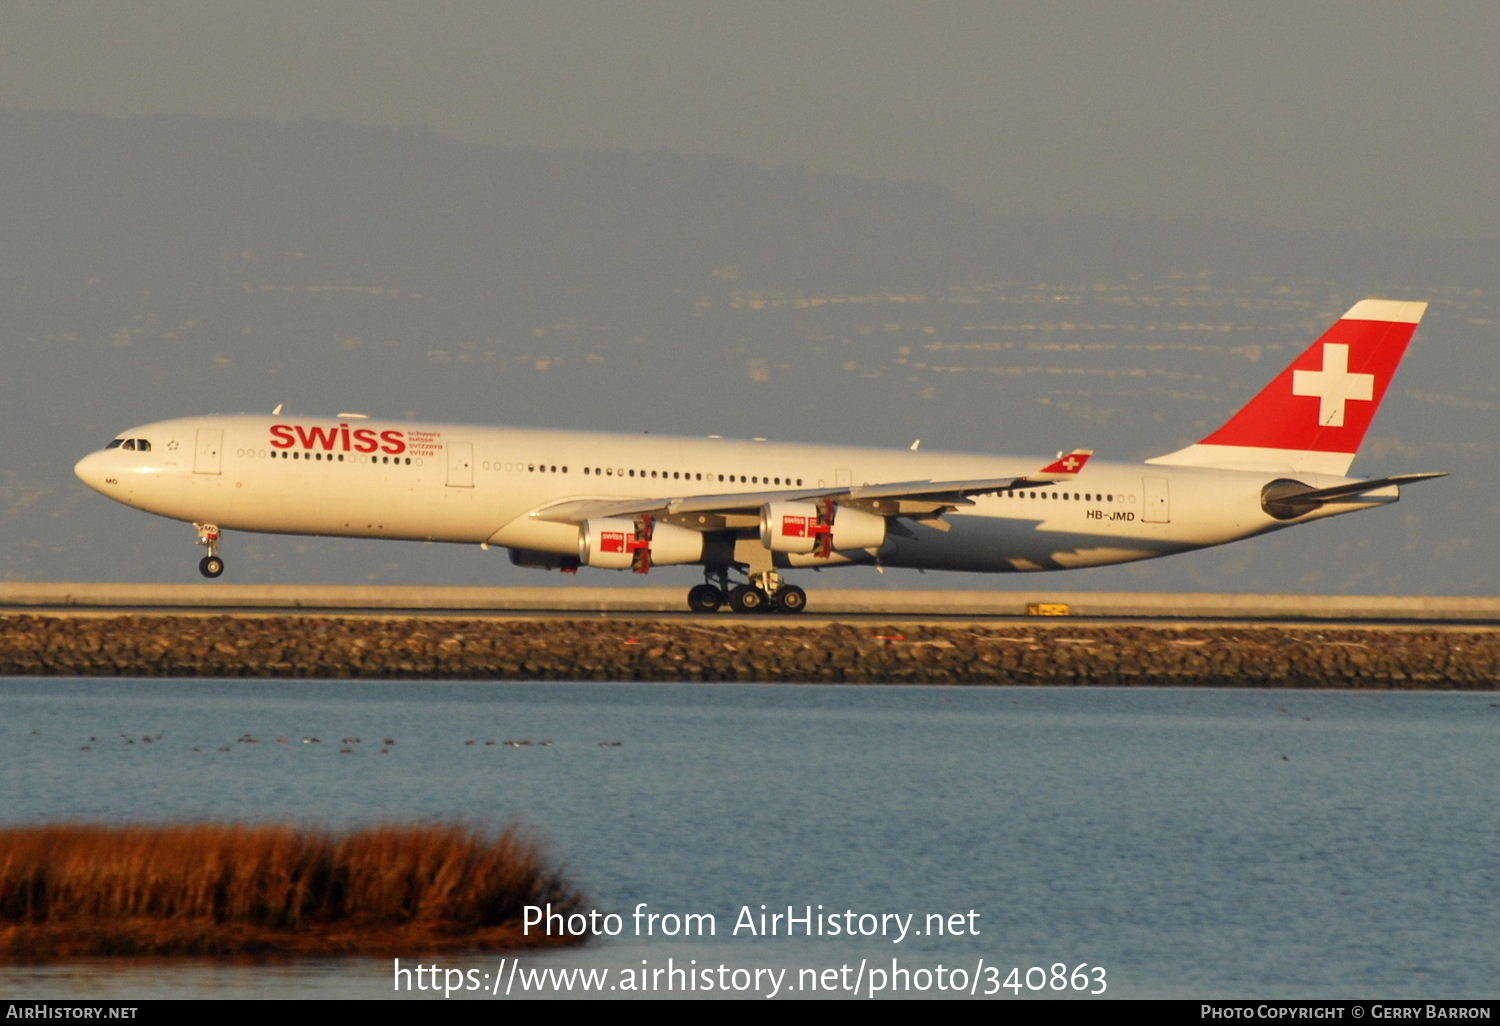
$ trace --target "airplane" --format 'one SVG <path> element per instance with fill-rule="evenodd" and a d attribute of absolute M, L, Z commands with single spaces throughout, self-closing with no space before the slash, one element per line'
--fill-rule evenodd
<path fill-rule="evenodd" d="M 573 572 L 584 566 L 647 573 L 659 566 L 700 565 L 704 580 L 686 596 L 693 612 L 801 612 L 808 596 L 781 571 L 850 565 L 983 572 L 1045 571 L 1117 564 L 1219 545 L 1323 518 L 1395 503 L 1403 485 L 1446 475 L 1428 472 L 1358 480 L 1346 475 L 1425 310 L 1426 302 L 1361 300 L 1223 426 L 1197 443 L 1138 463 L 1094 460 L 1092 450 L 1076 449 L 1046 463 L 1010 456 L 772 442 L 375 420 L 357 412 L 322 418 L 248 414 L 177 418 L 133 427 L 75 464 L 75 473 L 86 485 L 127 506 L 194 524 L 204 577 L 218 578 L 226 567 L 219 553 L 224 531 L 439 541 L 505 548 L 516 566 Z"/>

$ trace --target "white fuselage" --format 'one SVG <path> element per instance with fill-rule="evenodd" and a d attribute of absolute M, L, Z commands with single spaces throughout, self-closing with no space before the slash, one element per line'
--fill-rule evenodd
<path fill-rule="evenodd" d="M 954 481 L 1025 475 L 1037 467 L 1036 458 L 558 430 L 518 429 L 362 419 L 231 415 L 166 420 L 134 428 L 121 436 L 146 445 L 116 446 L 87 455 L 75 468 L 84 482 L 121 503 L 167 517 L 229 530 L 499 545 L 526 552 L 577 555 L 580 528 L 532 515 L 558 502 L 799 490 L 894 481 Z M 1097 461 L 1070 481 L 979 496 L 938 518 L 897 518 L 883 546 L 820 556 L 776 554 L 779 566 L 824 566 L 847 563 L 983 572 L 1051 570 L 1114 564 L 1229 542 L 1305 521 L 1394 501 L 1400 492 L 1393 487 L 1324 506 L 1292 520 L 1277 520 L 1262 510 L 1262 488 L 1272 480 L 1289 477 L 1316 489 L 1351 480 L 1302 472 L 1248 471 Z"/>

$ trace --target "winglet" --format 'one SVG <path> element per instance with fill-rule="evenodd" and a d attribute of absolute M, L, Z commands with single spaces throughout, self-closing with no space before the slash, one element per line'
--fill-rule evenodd
<path fill-rule="evenodd" d="M 1088 449 L 1076 449 L 1066 454 L 1060 454 L 1056 460 L 1034 473 L 1026 475 L 1021 481 L 1032 484 L 1047 483 L 1071 480 L 1080 474 L 1095 451 Z"/>

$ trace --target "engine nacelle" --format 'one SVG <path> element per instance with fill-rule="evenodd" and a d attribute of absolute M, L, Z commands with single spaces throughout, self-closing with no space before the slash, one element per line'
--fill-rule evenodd
<path fill-rule="evenodd" d="M 587 520 L 579 527 L 578 558 L 582 564 L 597 568 L 616 569 L 635 569 L 641 573 L 656 565 L 698 563 L 704 556 L 704 535 L 697 531 L 668 524 L 654 523 L 646 530 L 631 519 L 617 518 Z"/>
<path fill-rule="evenodd" d="M 823 504 L 791 501 L 767 503 L 761 510 L 760 539 L 765 547 L 774 552 L 803 554 L 820 552 L 824 535 L 831 533 L 831 550 L 878 548 L 885 543 L 888 524 L 884 516 L 850 508 L 835 507 L 831 529 L 826 522 Z"/>

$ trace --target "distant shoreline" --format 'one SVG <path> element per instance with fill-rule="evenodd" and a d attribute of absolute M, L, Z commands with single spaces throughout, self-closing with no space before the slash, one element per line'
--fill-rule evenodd
<path fill-rule="evenodd" d="M 954 684 L 998 686 L 1161 686 L 1500 691 L 1500 632 L 1491 627 L 1363 626 L 1312 624 L 1077 623 L 1058 617 L 989 624 L 902 621 L 846 624 L 778 618 L 689 620 L 572 618 L 486 619 L 446 616 L 257 615 L 97 614 L 94 616 L 11 614 L 0 616 L 0 676 L 94 676 L 204 678 L 761 683 Z"/>

